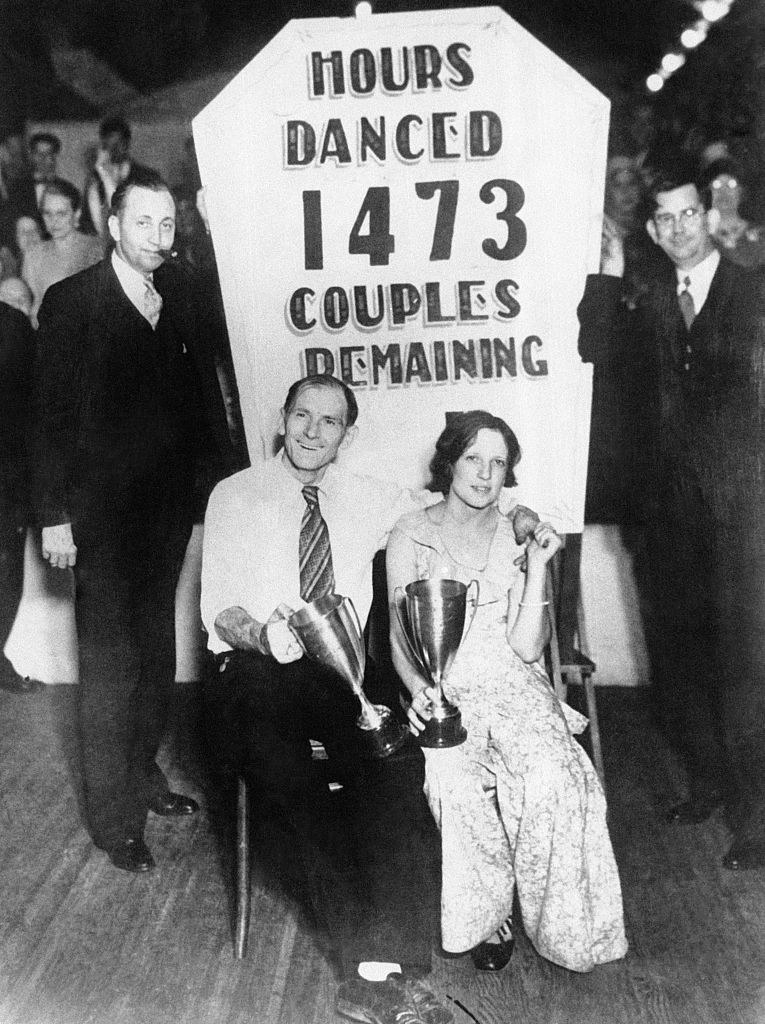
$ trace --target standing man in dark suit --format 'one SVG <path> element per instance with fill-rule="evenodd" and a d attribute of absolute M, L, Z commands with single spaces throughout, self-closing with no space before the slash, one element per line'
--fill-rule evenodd
<path fill-rule="evenodd" d="M 37 373 L 39 428 L 36 469 L 36 493 L 44 556 L 56 568 L 74 567 L 80 668 L 79 713 L 88 819 L 94 841 L 121 869 L 143 872 L 155 865 L 142 837 L 148 810 L 163 815 L 190 815 L 198 809 L 193 799 L 172 792 L 155 759 L 165 729 L 175 671 L 174 593 L 193 518 L 193 483 L 199 462 L 209 465 L 214 445 L 225 465 L 229 447 L 226 419 L 203 317 L 187 274 L 165 260 L 175 235 L 175 206 L 167 186 L 156 173 L 147 171 L 127 179 L 114 193 L 109 228 L 116 250 L 100 263 L 49 288 L 39 313 Z"/>
<path fill-rule="evenodd" d="M 647 233 L 669 258 L 666 271 L 632 313 L 619 301 L 624 252 L 615 233 L 605 231 L 601 274 L 590 278 L 580 309 L 582 357 L 598 365 L 607 360 L 623 369 L 622 389 L 639 399 L 625 404 L 636 418 L 626 428 L 634 440 L 633 477 L 634 499 L 642 514 L 643 540 L 635 557 L 658 713 L 688 772 L 689 797 L 669 811 L 669 820 L 682 824 L 703 822 L 719 804 L 726 806 L 734 841 L 722 864 L 732 870 L 765 866 L 765 469 L 763 465 L 763 363 L 765 339 L 761 280 L 722 259 L 711 238 L 716 218 L 709 196 L 694 183 L 693 170 L 679 165 L 657 177 L 649 196 Z"/>
<path fill-rule="evenodd" d="M 29 521 L 28 464 L 27 460 L 31 374 L 34 357 L 34 333 L 26 315 L 0 300 L 0 689 L 21 694 L 31 693 L 41 688 L 41 682 L 20 676 L 2 652 L 14 623 L 22 593 L 26 529 Z"/>

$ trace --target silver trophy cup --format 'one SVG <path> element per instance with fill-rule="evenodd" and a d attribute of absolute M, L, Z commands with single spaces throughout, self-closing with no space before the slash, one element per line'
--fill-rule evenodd
<path fill-rule="evenodd" d="M 352 690 L 360 702 L 361 712 L 356 724 L 363 732 L 371 755 L 381 758 L 388 756 L 399 748 L 407 739 L 407 732 L 395 719 L 387 706 L 372 704 L 363 691 L 366 652 L 363 635 L 356 611 L 350 599 L 334 594 L 329 594 L 310 603 L 294 612 L 286 621 L 307 656 L 334 671 Z"/>
<path fill-rule="evenodd" d="M 403 588 L 395 588 L 395 606 L 400 625 L 416 666 L 437 692 L 433 703 L 433 715 L 418 738 L 421 746 L 441 748 L 457 746 L 467 738 L 458 707 L 445 697 L 443 685 L 462 641 L 471 625 L 477 607 L 479 584 L 475 579 L 468 585 L 452 579 L 417 580 Z M 472 602 L 472 612 L 468 618 L 467 607 Z"/>

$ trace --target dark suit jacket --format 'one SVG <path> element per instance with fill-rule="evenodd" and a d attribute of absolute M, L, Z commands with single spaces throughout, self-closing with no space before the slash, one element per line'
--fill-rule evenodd
<path fill-rule="evenodd" d="M 8 200 L 0 209 L 0 244 L 7 244 L 15 246 L 15 223 L 18 218 L 23 215 L 33 218 L 39 225 L 44 237 L 47 237 L 45 226 L 38 205 L 34 181 L 29 174 L 11 183 L 8 189 Z"/>
<path fill-rule="evenodd" d="M 27 463 L 28 431 L 30 426 L 31 374 L 35 349 L 34 333 L 27 317 L 7 304 L 0 302 L 0 517 L 12 516 L 21 522 L 27 505 L 28 491 L 28 470 Z"/>
<path fill-rule="evenodd" d="M 158 478 L 182 448 L 201 458 L 210 458 L 210 445 L 216 446 L 221 476 L 234 469 L 225 413 L 206 325 L 205 311 L 199 308 L 192 279 L 179 267 L 163 265 L 154 274 L 155 285 L 164 300 L 160 324 L 155 333 L 127 298 L 108 259 L 49 288 L 39 313 L 36 371 L 37 423 L 35 453 L 35 501 L 41 526 L 75 521 L 91 501 L 119 503 L 130 490 L 131 483 Z"/>
<path fill-rule="evenodd" d="M 581 357 L 596 366 L 618 367 L 619 389 L 627 395 L 625 435 L 630 438 L 629 467 L 636 490 L 660 492 L 671 473 L 693 479 L 718 517 L 755 500 L 757 462 L 762 443 L 763 358 L 765 351 L 763 275 L 745 271 L 722 258 L 705 301 L 689 332 L 685 329 L 677 298 L 676 276 L 672 268 L 658 280 L 635 310 L 628 310 L 620 301 L 620 279 L 599 275 L 590 276 L 579 310 L 581 326 L 579 348 Z"/>

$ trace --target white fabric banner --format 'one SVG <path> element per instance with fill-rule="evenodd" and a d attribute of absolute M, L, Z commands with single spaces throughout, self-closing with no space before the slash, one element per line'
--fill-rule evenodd
<path fill-rule="evenodd" d="M 592 374 L 577 358 L 577 308 L 587 273 L 598 268 L 609 101 L 497 7 L 349 18 L 293 21 L 282 30 L 194 121 L 194 134 L 218 263 L 248 440 L 253 458 L 269 452 L 287 386 L 307 372 L 330 372 L 352 386 L 360 404 L 359 436 L 343 458 L 353 469 L 421 487 L 446 412 L 483 407 L 509 421 L 524 452 L 517 474 L 523 499 L 568 532 L 582 529 Z"/>

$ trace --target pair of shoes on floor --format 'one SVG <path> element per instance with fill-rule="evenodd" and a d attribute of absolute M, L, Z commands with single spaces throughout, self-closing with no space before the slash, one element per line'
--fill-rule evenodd
<path fill-rule="evenodd" d="M 173 792 L 169 792 L 162 795 L 155 795 L 148 803 L 148 809 L 160 816 L 190 816 L 198 812 L 199 806 L 195 800 L 185 795 Z"/>
<path fill-rule="evenodd" d="M 720 807 L 725 802 L 722 792 L 716 789 L 694 793 L 690 798 L 675 805 L 668 811 L 666 817 L 668 822 L 678 824 L 697 824 L 708 820 L 716 808 Z"/>
<path fill-rule="evenodd" d="M 452 1024 L 453 1014 L 438 998 L 422 979 L 408 978 L 393 973 L 384 982 L 370 982 L 360 978 L 353 978 L 339 985 L 336 1000 L 336 1010 L 340 1015 L 363 1024 Z"/>
<path fill-rule="evenodd" d="M 0 650 L 0 689 L 8 692 L 23 695 L 39 692 L 44 685 L 41 681 L 27 677 L 23 677 L 16 672 L 10 662 L 2 656 L 2 652 Z"/>
<path fill-rule="evenodd" d="M 471 958 L 476 969 L 482 971 L 496 972 L 504 968 L 510 961 L 514 948 L 514 938 L 512 932 L 512 922 L 509 918 L 500 927 L 497 932 L 499 942 L 481 942 L 471 950 Z"/>
<path fill-rule="evenodd" d="M 145 873 L 155 868 L 155 862 L 150 851 L 141 837 L 132 837 L 120 841 L 111 846 L 107 851 L 111 861 L 119 869 L 135 873 Z"/>
<path fill-rule="evenodd" d="M 765 867 L 765 838 L 736 838 L 722 861 L 723 867 L 731 871 L 754 870 Z"/>

